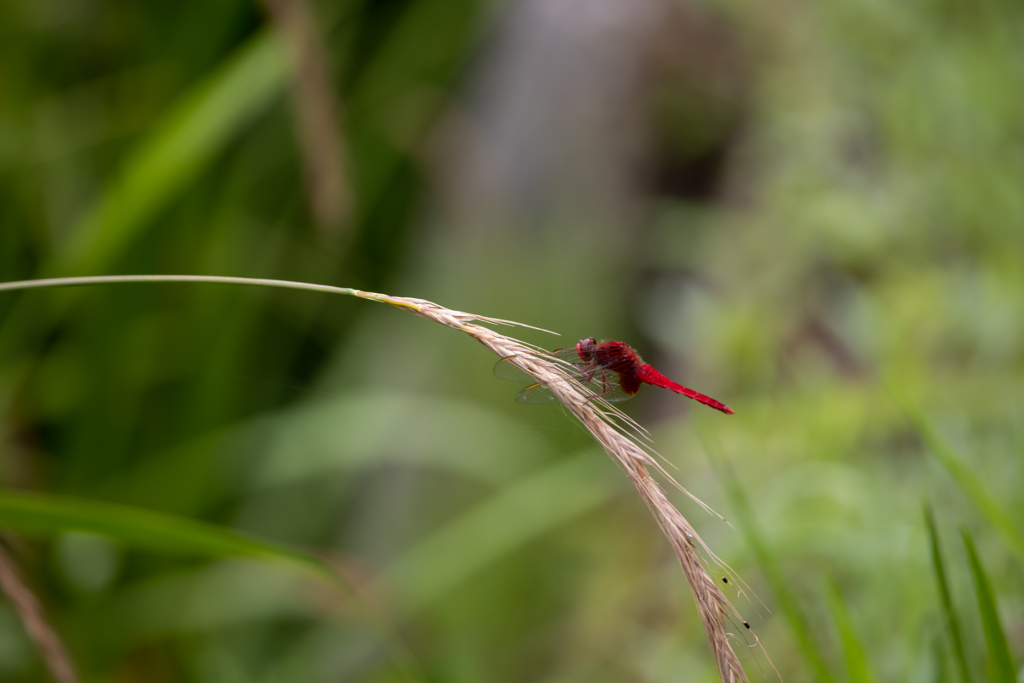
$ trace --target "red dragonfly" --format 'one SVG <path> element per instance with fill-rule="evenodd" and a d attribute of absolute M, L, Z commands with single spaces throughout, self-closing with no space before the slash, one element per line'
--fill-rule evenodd
<path fill-rule="evenodd" d="M 723 403 L 670 380 L 649 365 L 645 364 L 637 353 L 625 343 L 620 341 L 597 342 L 592 336 L 579 341 L 574 347 L 552 351 L 551 355 L 571 365 L 573 377 L 593 392 L 593 397 L 612 402 L 624 401 L 633 397 L 644 383 L 665 388 L 728 414 L 735 413 Z M 555 396 L 541 384 L 535 382 L 520 392 L 516 397 L 517 403 L 532 404 L 556 402 Z M 517 381 L 533 381 L 531 377 L 509 362 L 515 356 L 498 361 L 493 370 L 499 378 Z"/>

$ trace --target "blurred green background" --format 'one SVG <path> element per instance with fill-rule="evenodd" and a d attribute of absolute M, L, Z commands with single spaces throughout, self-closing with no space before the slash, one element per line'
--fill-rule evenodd
<path fill-rule="evenodd" d="M 730 527 L 677 494 L 679 508 L 761 599 L 728 590 L 786 681 L 1012 681 L 1024 641 L 1024 424 L 1024 6 L 1007 0 L 932 0 L 765 4 L 743 0 L 533 0 L 496 4 L 465 0 L 125 2 L 121 0 L 7 0 L 0 5 L 0 280 L 125 273 L 210 274 L 302 280 L 429 299 L 453 308 L 530 323 L 563 335 L 521 334 L 550 348 L 587 336 L 628 341 L 665 374 L 733 406 L 729 417 L 650 387 L 624 408 L 646 427 L 684 485 L 734 522 Z M 492 377 L 493 356 L 466 337 L 385 306 L 316 293 L 168 283 L 0 294 L 0 522 L 17 530 L 1 537 L 65 641 L 83 681 L 214 683 L 300 681 L 715 681 L 716 672 L 692 599 L 669 546 L 621 473 L 558 408 L 516 405 L 516 386 Z M 359 601 L 280 561 L 234 557 L 232 542 L 203 542 L 226 529 L 317 554 L 336 566 L 364 598 Z M 8 600 L 0 601 L 0 681 L 49 681 L 45 666 Z M 922 506 L 933 507 L 952 607 L 943 609 Z M 752 680 L 777 680 L 765 658 L 740 637 L 734 643 Z M 34 491 L 62 514 L 17 513 L 16 491 Z M 960 530 L 974 538 L 979 562 L 972 571 Z M 965 654 L 958 657 L 947 621 L 957 620 Z M 975 590 L 984 571 L 993 597 Z"/>

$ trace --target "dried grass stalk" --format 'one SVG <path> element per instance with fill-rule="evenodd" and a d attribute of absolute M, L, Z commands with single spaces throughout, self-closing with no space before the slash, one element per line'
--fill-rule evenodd
<path fill-rule="evenodd" d="M 69 657 L 57 633 L 50 625 L 36 596 L 21 578 L 14 561 L 4 548 L 0 545 L 0 587 L 7 596 L 22 622 L 27 632 L 36 645 L 54 680 L 58 683 L 76 683 L 77 679 Z"/>
<path fill-rule="evenodd" d="M 359 296 L 399 306 L 428 319 L 469 334 L 489 349 L 542 383 L 585 427 L 627 474 L 672 546 L 691 589 L 723 683 L 740 683 L 748 680 L 729 642 L 728 622 L 736 621 L 749 628 L 706 569 L 705 564 L 717 560 L 682 514 L 673 506 L 658 483 L 650 476 L 649 468 L 653 468 L 675 483 L 650 454 L 624 432 L 619 422 L 629 424 L 630 420 L 603 401 L 594 399 L 567 371 L 567 366 L 536 348 L 472 322 L 513 325 L 517 323 L 450 310 L 428 301 L 360 292 Z"/>
<path fill-rule="evenodd" d="M 284 281 L 213 276 L 149 275 L 127 275 L 55 279 L 0 283 L 0 291 L 46 287 L 109 283 L 146 282 L 195 282 L 282 287 L 343 294 L 377 301 L 405 309 L 427 319 L 468 334 L 492 351 L 544 385 L 585 427 L 627 474 L 672 546 L 693 594 L 723 683 L 740 683 L 748 680 L 729 642 L 728 623 L 735 623 L 750 628 L 725 596 L 706 568 L 713 563 L 727 569 L 710 550 L 683 516 L 670 502 L 657 482 L 650 476 L 650 469 L 655 470 L 700 504 L 706 507 L 676 482 L 641 445 L 626 433 L 628 428 L 643 432 L 642 428 L 602 399 L 593 397 L 569 372 L 569 366 L 538 348 L 474 323 L 530 326 L 449 309 L 422 299 L 396 297 L 346 288 Z"/>

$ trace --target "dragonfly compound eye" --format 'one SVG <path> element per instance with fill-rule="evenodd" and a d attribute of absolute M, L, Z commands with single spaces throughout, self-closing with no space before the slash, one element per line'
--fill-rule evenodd
<path fill-rule="evenodd" d="M 585 361 L 591 361 L 594 357 L 597 347 L 597 343 L 595 337 L 589 337 L 578 342 L 576 346 L 578 356 Z"/>

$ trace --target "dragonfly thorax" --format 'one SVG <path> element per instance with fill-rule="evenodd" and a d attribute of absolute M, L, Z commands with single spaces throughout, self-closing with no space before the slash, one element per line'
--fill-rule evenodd
<path fill-rule="evenodd" d="M 623 342 L 616 341 L 604 342 L 597 346 L 594 356 L 596 361 L 600 366 L 612 371 L 619 373 L 635 372 L 638 366 L 642 362 L 640 358 L 632 348 Z"/>

